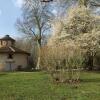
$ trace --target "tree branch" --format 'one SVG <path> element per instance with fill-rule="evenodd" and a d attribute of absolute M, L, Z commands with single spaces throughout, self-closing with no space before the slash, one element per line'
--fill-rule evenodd
<path fill-rule="evenodd" d="M 36 39 L 37 37 L 34 31 L 30 28 L 29 30 L 32 32 L 35 37 Z"/>

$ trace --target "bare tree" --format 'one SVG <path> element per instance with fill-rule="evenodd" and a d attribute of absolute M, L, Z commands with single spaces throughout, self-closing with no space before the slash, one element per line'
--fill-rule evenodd
<path fill-rule="evenodd" d="M 49 25 L 50 17 L 50 12 L 48 15 L 48 9 L 47 11 L 48 7 L 48 4 L 44 4 L 40 2 L 42 1 L 38 0 L 24 0 L 24 3 L 22 9 L 23 15 L 22 13 L 22 18 L 17 20 L 17 26 L 18 30 L 27 35 L 31 37 L 34 37 L 32 38 L 36 41 L 38 48 L 38 56 L 37 65 L 37 69 L 41 68 L 40 67 L 39 62 L 40 64 L 40 49 L 42 45 L 42 40 L 45 32 L 46 34 L 48 29 L 49 31 L 50 27 L 50 23 Z"/>

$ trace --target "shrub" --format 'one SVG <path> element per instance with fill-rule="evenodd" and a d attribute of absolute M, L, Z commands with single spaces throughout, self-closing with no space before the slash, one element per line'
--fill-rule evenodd
<path fill-rule="evenodd" d="M 41 63 L 42 69 L 44 69 L 48 71 L 50 73 L 54 80 L 61 82 L 67 82 L 71 81 L 72 82 L 77 80 L 78 82 L 79 78 L 79 73 L 81 65 L 82 67 L 83 59 L 82 54 L 80 49 L 76 46 L 74 45 L 70 45 L 58 44 L 60 45 L 52 46 L 54 45 L 50 46 L 47 46 L 41 49 Z"/>

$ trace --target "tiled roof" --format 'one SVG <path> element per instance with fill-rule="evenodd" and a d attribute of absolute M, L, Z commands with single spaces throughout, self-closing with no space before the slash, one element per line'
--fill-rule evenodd
<path fill-rule="evenodd" d="M 29 55 L 31 54 L 27 52 L 22 50 L 15 47 L 1 47 L 0 49 L 0 53 L 10 53 L 17 54 L 15 53 L 19 54 L 17 53 L 21 54 L 25 54 Z"/>
<path fill-rule="evenodd" d="M 8 35 L 5 35 L 4 37 L 0 39 L 1 40 L 7 40 L 16 41 Z"/>

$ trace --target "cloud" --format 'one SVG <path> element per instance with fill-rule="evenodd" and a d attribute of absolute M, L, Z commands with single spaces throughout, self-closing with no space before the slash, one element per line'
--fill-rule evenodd
<path fill-rule="evenodd" d="M 15 6 L 19 8 L 21 8 L 24 3 L 24 0 L 12 0 Z"/>

